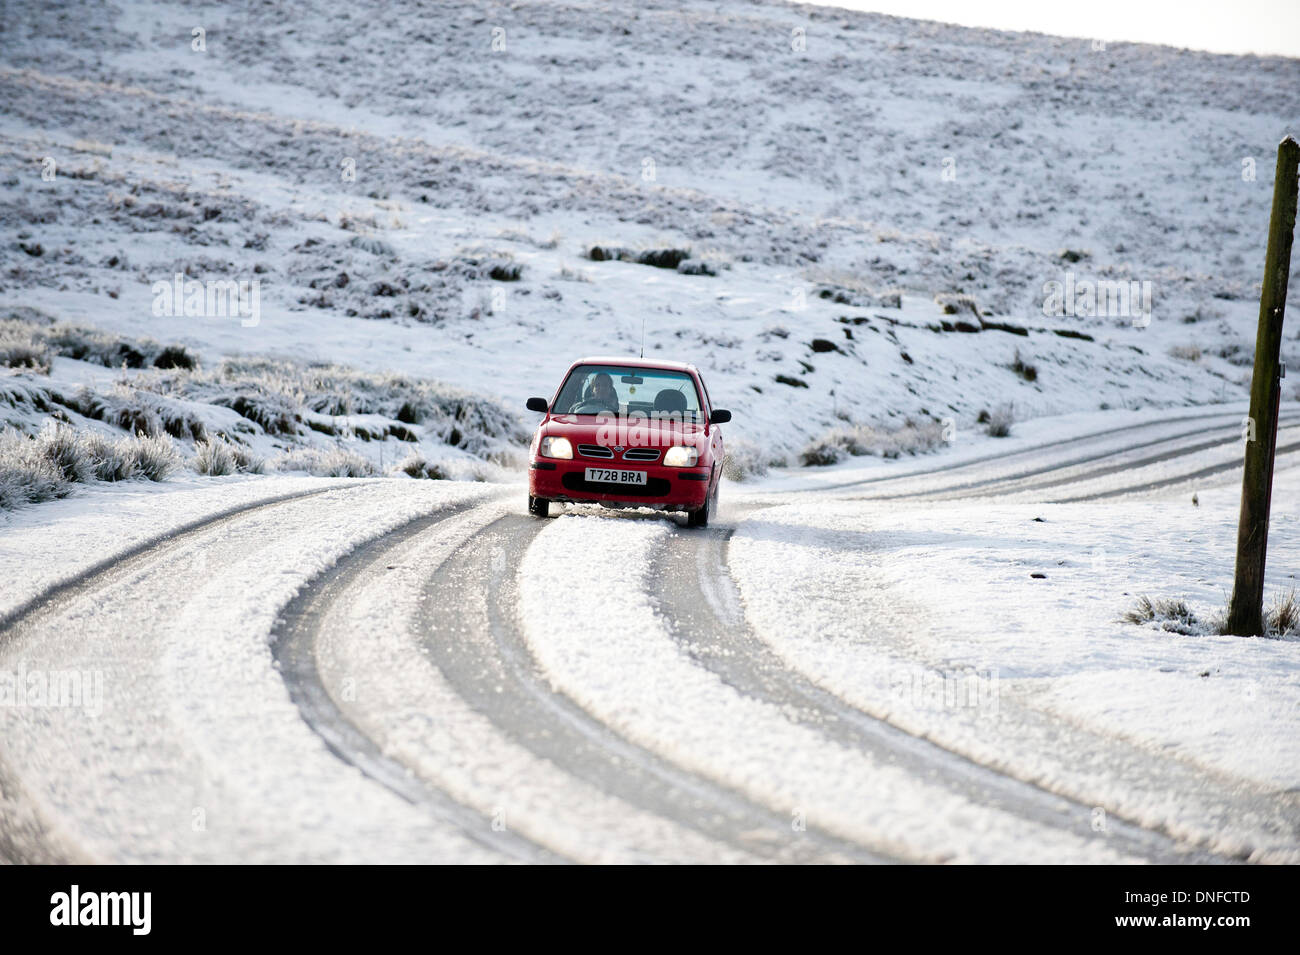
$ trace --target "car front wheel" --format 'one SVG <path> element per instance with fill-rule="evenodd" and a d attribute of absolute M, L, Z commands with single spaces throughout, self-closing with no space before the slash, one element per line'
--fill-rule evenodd
<path fill-rule="evenodd" d="M 528 508 L 530 513 L 535 516 L 541 518 L 545 518 L 549 516 L 549 508 L 550 502 L 546 499 L 530 496 L 528 497 Z"/>
<path fill-rule="evenodd" d="M 713 492 L 707 497 L 702 507 L 694 511 L 688 513 L 687 527 L 702 528 L 707 527 L 713 512 L 716 508 L 716 502 L 718 491 L 716 485 Z"/>

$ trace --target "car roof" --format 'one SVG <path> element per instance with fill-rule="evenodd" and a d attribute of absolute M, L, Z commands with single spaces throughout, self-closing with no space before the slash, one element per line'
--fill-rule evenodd
<path fill-rule="evenodd" d="M 576 360 L 570 368 L 587 364 L 616 365 L 690 372 L 698 374 L 698 370 L 693 364 L 674 361 L 621 356 L 594 356 Z"/>

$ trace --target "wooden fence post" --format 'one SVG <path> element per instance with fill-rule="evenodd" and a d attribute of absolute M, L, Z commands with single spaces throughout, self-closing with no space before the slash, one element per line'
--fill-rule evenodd
<path fill-rule="evenodd" d="M 1244 468 L 1234 586 L 1225 627 L 1226 633 L 1244 636 L 1264 634 L 1263 593 L 1278 412 L 1281 389 L 1279 358 L 1297 206 L 1298 171 L 1300 167 L 1300 144 L 1289 135 L 1279 144 L 1256 344 Z"/>

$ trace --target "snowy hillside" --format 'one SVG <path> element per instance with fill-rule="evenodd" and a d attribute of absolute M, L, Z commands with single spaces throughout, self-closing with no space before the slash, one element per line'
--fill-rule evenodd
<path fill-rule="evenodd" d="M 808 442 L 847 422 L 974 432 L 980 413 L 1011 402 L 1016 418 L 1115 407 L 1138 408 L 1241 399 L 1250 361 L 1275 145 L 1300 119 L 1300 63 L 987 31 L 780 3 L 388 4 L 379 16 L 333 1 L 209 7 L 126 2 L 5 5 L 0 132 L 0 303 L 41 308 L 49 317 L 189 347 L 208 368 L 232 354 L 322 361 L 434 380 L 518 407 L 527 395 L 548 393 L 574 356 L 637 351 L 644 323 L 646 352 L 699 364 L 719 402 L 737 411 L 733 432 L 774 462 L 795 464 Z M 200 282 L 260 282 L 258 322 L 217 315 L 157 314 L 155 285 L 179 274 Z M 1047 283 L 1146 282 L 1151 304 L 1107 315 L 1044 314 Z M 588 258 L 595 246 L 690 251 L 680 269 Z M 374 461 L 402 450 L 355 442 Z"/>

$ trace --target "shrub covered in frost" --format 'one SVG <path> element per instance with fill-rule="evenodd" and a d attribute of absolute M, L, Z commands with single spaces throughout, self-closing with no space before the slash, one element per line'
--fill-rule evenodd
<path fill-rule="evenodd" d="M 116 438 L 98 434 L 86 434 L 82 437 L 97 480 L 108 482 L 114 482 L 128 480 L 137 476 L 137 463 L 133 448 L 134 439 L 129 436 Z"/>
<path fill-rule="evenodd" d="M 986 432 L 989 436 L 998 437 L 1006 437 L 1010 435 L 1015 421 L 1014 408 L 1010 403 L 999 407 L 990 412 L 981 415 L 981 423 L 986 423 Z"/>
<path fill-rule="evenodd" d="M 70 483 L 85 483 L 95 478 L 95 463 L 85 436 L 71 428 L 62 426 L 52 426 L 44 429 L 35 442 L 45 457 L 58 471 L 61 478 Z"/>
<path fill-rule="evenodd" d="M 207 437 L 206 426 L 195 410 L 183 400 L 147 388 L 136 382 L 117 382 L 108 392 L 92 392 L 84 388 L 69 403 L 70 407 L 87 417 L 114 425 L 130 433 L 156 437 L 166 434 L 178 438 L 187 438 L 199 441 Z"/>
<path fill-rule="evenodd" d="M 76 484 L 144 478 L 155 481 L 163 481 L 179 468 L 181 459 L 169 437 L 125 436 L 116 438 L 59 425 L 47 427 L 37 436 L 28 436 L 11 429 L 0 432 L 0 508 L 9 509 L 25 503 L 36 503 L 67 496 Z"/>
<path fill-rule="evenodd" d="M 416 452 L 412 452 L 397 466 L 396 471 L 418 479 L 446 480 L 451 478 L 449 470 L 441 464 L 427 461 L 423 456 Z"/>
<path fill-rule="evenodd" d="M 118 439 L 119 443 L 125 442 L 127 453 L 134 458 L 135 468 L 139 475 L 152 481 L 163 481 L 182 466 L 182 460 L 171 440 L 165 436 L 136 436 Z"/>
<path fill-rule="evenodd" d="M 270 465 L 279 472 L 305 472 L 313 476 L 328 477 L 367 477 L 376 473 L 373 465 L 363 457 L 340 448 L 323 449 L 313 448 L 299 448 L 285 453 L 274 459 Z"/>
<path fill-rule="evenodd" d="M 89 387 L 70 393 L 15 372 L 0 375 L 0 406 L 17 411 L 0 420 L 26 430 L 47 416 L 84 428 L 83 417 L 118 428 L 132 436 L 195 442 L 189 463 L 198 473 L 215 475 L 260 470 L 264 465 L 247 451 L 244 435 L 283 438 L 290 447 L 338 443 L 398 440 L 423 452 L 444 444 L 456 450 L 445 459 L 420 469 L 424 477 L 479 477 L 522 464 L 530 433 L 518 416 L 494 400 L 428 380 L 403 375 L 366 372 L 341 366 L 266 359 L 232 359 L 202 370 L 182 348 L 151 345 L 124 363 L 142 368 L 107 386 Z M 54 440 L 61 450 L 54 463 L 60 474 L 80 466 L 82 445 L 96 441 L 96 477 L 105 481 L 167 474 L 181 463 L 169 440 L 122 445 L 86 433 Z M 6 340 L 34 349 L 117 364 L 124 341 L 101 332 L 58 323 L 48 318 L 12 317 L 2 322 Z M 279 467 L 319 474 L 362 476 L 376 470 L 356 453 L 302 447 L 279 460 Z M 18 348 L 10 352 L 19 364 Z M 86 477 L 72 474 L 73 483 Z"/>
<path fill-rule="evenodd" d="M 13 320 L 0 321 L 0 366 L 21 369 L 29 369 L 45 374 L 50 373 L 52 356 L 49 346 L 38 335 L 32 326 L 27 323 Z"/>
<path fill-rule="evenodd" d="M 23 504 L 36 503 L 64 497 L 71 491 L 72 484 L 60 473 L 59 468 L 46 456 L 37 440 L 10 429 L 0 432 L 0 509 L 12 509 Z"/>
<path fill-rule="evenodd" d="M 197 443 L 196 452 L 192 464 L 197 473 L 212 476 L 222 476 L 237 473 L 263 473 L 264 463 L 262 459 L 252 454 L 248 449 L 219 437 L 213 437 Z"/>
<path fill-rule="evenodd" d="M 111 367 L 143 368 L 148 367 L 193 369 L 198 366 L 197 359 L 181 345 L 165 346 L 150 339 L 132 339 L 94 328 L 64 323 L 47 324 L 28 317 L 11 317 L 0 324 L 0 363 L 9 364 L 3 360 L 4 342 L 10 338 L 25 339 L 34 347 L 45 353 Z M 48 374 L 48 361 L 44 369 Z"/>
<path fill-rule="evenodd" d="M 378 415 L 400 423 L 422 425 L 427 435 L 473 455 L 487 458 L 511 445 L 526 444 L 530 436 L 518 416 L 492 400 L 433 381 L 394 374 L 372 373 L 330 364 L 302 364 L 264 359 L 228 360 L 213 371 L 175 379 L 175 385 L 194 398 L 229 407 L 273 434 L 295 434 L 300 430 L 298 408 L 328 416 Z"/>
<path fill-rule="evenodd" d="M 1132 608 L 1123 614 L 1122 619 L 1126 622 L 1144 626 L 1151 624 L 1164 631 L 1187 635 L 1202 635 L 1212 632 L 1214 628 L 1213 624 L 1201 620 L 1184 600 L 1168 598 L 1151 598 L 1145 595 L 1139 597 Z"/>
<path fill-rule="evenodd" d="M 942 426 L 937 422 L 926 420 L 916 421 L 908 418 L 901 427 L 889 430 L 862 424 L 851 423 L 833 428 L 809 444 L 799 455 L 803 466 L 823 466 L 836 463 L 849 457 L 874 455 L 894 459 L 905 453 L 914 454 L 933 450 L 942 443 Z"/>

